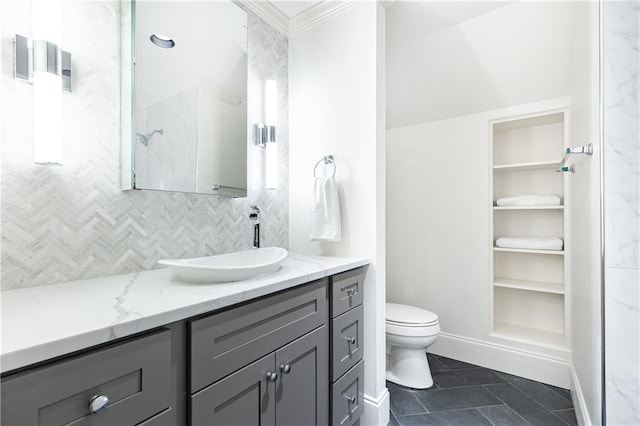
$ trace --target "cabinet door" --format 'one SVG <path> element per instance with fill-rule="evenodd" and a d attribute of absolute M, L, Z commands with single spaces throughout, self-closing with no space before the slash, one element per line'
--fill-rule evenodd
<path fill-rule="evenodd" d="M 276 365 L 280 376 L 276 388 L 276 423 L 280 426 L 295 426 L 326 425 L 328 421 L 328 331 L 327 326 L 323 326 L 276 351 Z"/>
<path fill-rule="evenodd" d="M 191 425 L 207 425 L 270 426 L 275 424 L 275 387 L 267 378 L 267 373 L 275 373 L 275 355 L 271 354 L 254 362 L 223 379 L 191 396 Z"/>

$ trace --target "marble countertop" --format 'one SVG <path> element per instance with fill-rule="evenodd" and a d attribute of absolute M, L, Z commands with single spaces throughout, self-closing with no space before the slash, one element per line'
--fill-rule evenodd
<path fill-rule="evenodd" d="M 193 284 L 180 281 L 173 277 L 168 269 L 163 269 L 21 289 L 1 292 L 1 341 L 0 366 L 3 373 L 38 362 L 86 348 L 265 295 L 361 266 L 368 264 L 369 260 L 362 258 L 346 258 L 315 256 L 290 252 L 279 271 L 258 276 L 252 279 L 232 283 L 210 284 Z"/>

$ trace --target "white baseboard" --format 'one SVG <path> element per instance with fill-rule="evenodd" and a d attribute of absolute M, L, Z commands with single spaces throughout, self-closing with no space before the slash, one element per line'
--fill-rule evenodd
<path fill-rule="evenodd" d="M 572 398 L 574 402 L 574 409 L 576 416 L 577 421 L 579 426 L 589 426 L 593 425 L 587 406 L 577 373 L 572 365 L 570 369 L 571 375 L 572 387 L 571 385 Z"/>
<path fill-rule="evenodd" d="M 384 388 L 383 392 L 376 398 L 366 394 L 364 396 L 364 411 L 360 419 L 360 426 L 386 426 L 389 422 L 390 418 L 389 397 L 388 389 Z"/>
<path fill-rule="evenodd" d="M 567 361 L 534 353 L 524 351 L 489 342 L 477 340 L 445 333 L 441 333 L 436 342 L 429 348 L 429 352 L 462 361 L 549 384 L 568 389 L 571 383 L 570 365 Z"/>

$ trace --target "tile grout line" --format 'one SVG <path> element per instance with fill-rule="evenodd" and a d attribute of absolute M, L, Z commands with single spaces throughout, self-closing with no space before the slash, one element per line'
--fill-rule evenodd
<path fill-rule="evenodd" d="M 497 425 L 481 412 L 480 410 L 476 409 L 476 412 L 477 410 L 479 414 L 487 420 L 488 420 L 491 425 L 496 426 L 500 426 L 498 425 Z"/>
<path fill-rule="evenodd" d="M 561 421 L 563 423 L 569 426 L 571 426 L 571 425 L 558 416 L 553 412 L 549 410 L 549 414 L 550 413 L 555 417 Z M 562 410 L 557 410 L 560 411 Z"/>
<path fill-rule="evenodd" d="M 420 405 L 425 410 L 426 414 L 429 414 L 430 412 L 424 405 L 417 396 L 416 393 L 413 393 L 414 398 L 415 398 Z"/>
<path fill-rule="evenodd" d="M 489 389 L 485 387 L 488 385 L 483 385 L 488 392 L 500 401 L 507 407 L 523 420 L 526 424 L 531 425 L 533 425 L 531 423 L 522 416 L 498 396 Z M 505 382 L 505 384 L 509 384 L 507 383 Z"/>
<path fill-rule="evenodd" d="M 539 401 L 522 389 L 516 385 L 510 383 L 506 383 L 508 384 L 514 388 L 519 391 L 542 407 L 542 408 L 551 413 L 552 411 L 544 406 Z M 573 406 L 573 401 L 568 401 L 571 402 Z"/>

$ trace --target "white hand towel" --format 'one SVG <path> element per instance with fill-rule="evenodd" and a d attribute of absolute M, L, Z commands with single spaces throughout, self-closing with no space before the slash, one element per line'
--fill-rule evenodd
<path fill-rule="evenodd" d="M 563 246 L 563 240 L 560 238 L 523 238 L 501 237 L 496 240 L 496 246 L 503 248 L 529 249 L 538 250 L 562 250 Z"/>
<path fill-rule="evenodd" d="M 310 223 L 310 238 L 316 240 L 340 241 L 341 236 L 340 212 L 337 186 L 332 175 L 327 177 L 319 177 L 315 179 L 312 197 L 312 201 Z"/>
<path fill-rule="evenodd" d="M 560 198 L 556 195 L 520 195 L 522 196 L 504 197 L 498 198 L 496 202 L 496 206 L 551 206 L 560 205 Z"/>

